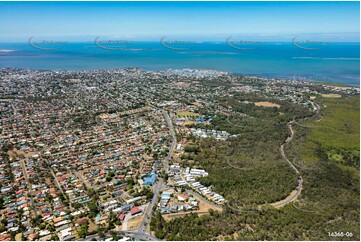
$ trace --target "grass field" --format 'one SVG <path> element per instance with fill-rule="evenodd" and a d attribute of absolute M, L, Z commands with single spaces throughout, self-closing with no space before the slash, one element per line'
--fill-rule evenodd
<path fill-rule="evenodd" d="M 322 97 L 327 98 L 340 98 L 343 97 L 339 94 L 322 94 Z"/>
<path fill-rule="evenodd" d="M 196 122 L 192 121 L 187 121 L 183 123 L 183 126 L 186 126 L 198 124 Z"/>
<path fill-rule="evenodd" d="M 315 82 L 315 84 L 320 84 L 328 86 L 345 87 L 348 87 L 349 85 L 337 83 L 323 82 Z"/>
<path fill-rule="evenodd" d="M 256 107 L 257 106 L 268 107 L 273 107 L 280 108 L 280 105 L 278 104 L 273 103 L 269 102 L 255 102 Z"/>
<path fill-rule="evenodd" d="M 128 220 L 127 229 L 134 229 L 139 228 L 140 224 L 142 220 L 143 216 L 137 216 L 134 218 L 132 218 Z"/>
<path fill-rule="evenodd" d="M 181 112 L 177 112 L 176 114 L 181 117 L 196 117 L 201 116 L 197 113 L 187 111 L 183 111 Z"/>

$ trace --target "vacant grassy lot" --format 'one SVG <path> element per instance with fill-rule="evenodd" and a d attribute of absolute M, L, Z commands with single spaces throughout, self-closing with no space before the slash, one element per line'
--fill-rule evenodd
<path fill-rule="evenodd" d="M 196 117 L 201 116 L 197 113 L 187 111 L 183 111 L 181 112 L 177 112 L 177 115 L 181 117 Z"/>
<path fill-rule="evenodd" d="M 128 220 L 127 229 L 134 229 L 139 228 L 140 224 L 142 220 L 143 216 L 137 216 Z"/>
<path fill-rule="evenodd" d="M 322 94 L 322 97 L 327 98 L 340 98 L 343 97 L 339 94 Z"/>
<path fill-rule="evenodd" d="M 255 102 L 256 107 L 257 106 L 268 107 L 273 107 L 280 108 L 280 105 L 275 103 L 267 102 Z"/>

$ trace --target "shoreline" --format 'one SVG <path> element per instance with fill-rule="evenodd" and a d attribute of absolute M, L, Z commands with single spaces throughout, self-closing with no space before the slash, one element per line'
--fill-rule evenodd
<path fill-rule="evenodd" d="M 22 70 L 41 71 L 64 72 L 62 71 L 73 72 L 78 72 L 91 71 L 95 72 L 102 71 L 127 70 L 136 70 L 146 72 L 156 72 L 179 71 L 186 71 L 184 70 L 201 71 L 218 73 L 221 75 L 228 75 L 248 77 L 253 78 L 257 78 L 271 80 L 279 80 L 294 81 L 305 82 L 320 85 L 339 87 L 344 87 L 355 88 L 360 87 L 360 82 L 358 86 L 349 84 L 332 82 L 322 81 L 319 82 L 314 80 L 309 79 L 305 76 L 306 77 L 298 76 L 302 78 L 299 79 L 283 77 L 274 77 L 266 76 L 251 74 L 245 74 L 237 72 L 229 72 L 212 69 L 182 68 L 184 69 L 148 69 L 137 67 L 114 68 L 94 69 L 41 69 L 10 67 L 4 67 L 0 69 L 0 71 L 8 69 Z"/>

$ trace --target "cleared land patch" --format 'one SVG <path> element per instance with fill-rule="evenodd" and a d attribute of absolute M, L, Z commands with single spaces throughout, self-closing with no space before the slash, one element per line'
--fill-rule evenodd
<path fill-rule="evenodd" d="M 257 106 L 268 107 L 274 107 L 278 108 L 282 107 L 278 104 L 269 102 L 255 102 L 256 107 Z"/>
<path fill-rule="evenodd" d="M 321 96 L 325 98 L 340 98 L 343 97 L 339 94 L 322 94 Z"/>
<path fill-rule="evenodd" d="M 143 217 L 143 215 L 141 216 L 137 216 L 128 220 L 127 229 L 135 229 L 139 227 Z"/>
<path fill-rule="evenodd" d="M 176 114 L 181 117 L 196 117 L 201 116 L 197 113 L 196 113 L 188 111 L 180 111 L 182 112 L 177 112 Z"/>
<path fill-rule="evenodd" d="M 183 126 L 186 126 L 198 124 L 196 122 L 192 121 L 187 121 L 183 123 Z"/>
<path fill-rule="evenodd" d="M 209 214 L 209 209 L 218 210 L 216 211 L 220 211 L 223 210 L 219 208 L 212 205 L 201 200 L 199 200 L 199 210 L 186 212 L 182 212 L 167 214 L 162 215 L 165 220 L 168 221 L 176 217 L 182 217 L 188 214 L 192 213 L 196 213 L 199 215 L 204 215 Z"/>

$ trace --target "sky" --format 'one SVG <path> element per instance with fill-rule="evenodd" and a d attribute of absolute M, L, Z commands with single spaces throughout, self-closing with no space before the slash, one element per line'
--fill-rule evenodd
<path fill-rule="evenodd" d="M 359 2 L 0 2 L 0 42 L 19 41 L 26 41 L 32 36 L 59 39 L 70 39 L 74 41 L 85 41 L 97 36 L 139 40 L 155 40 L 162 36 L 181 36 L 185 37 L 196 36 L 201 39 L 216 40 L 225 36 L 234 35 L 274 36 L 275 41 L 296 34 L 324 35 L 328 38 L 340 38 L 345 41 L 359 41 L 360 17 L 360 9 Z"/>

